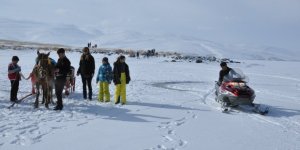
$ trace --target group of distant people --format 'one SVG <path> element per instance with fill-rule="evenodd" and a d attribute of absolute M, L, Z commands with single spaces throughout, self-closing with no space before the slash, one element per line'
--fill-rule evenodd
<path fill-rule="evenodd" d="M 148 50 L 146 54 L 146 56 L 147 58 L 151 56 L 155 56 L 156 55 L 157 57 L 158 53 L 154 52 L 157 50 L 153 49 L 152 50 Z"/>
<path fill-rule="evenodd" d="M 148 50 L 144 53 L 141 54 L 145 56 L 144 57 L 148 58 L 152 56 L 158 56 L 158 54 L 155 49 L 150 49 L 152 50 Z M 136 58 L 139 59 L 140 57 L 140 53 L 138 50 L 136 53 Z"/>
<path fill-rule="evenodd" d="M 87 47 L 90 48 L 97 48 L 97 44 L 96 44 L 92 46 L 92 43 L 90 42 L 88 42 Z"/>
<path fill-rule="evenodd" d="M 121 103 L 122 105 L 126 104 L 126 86 L 131 80 L 129 71 L 129 67 L 125 61 L 126 60 L 125 56 L 121 55 L 117 59 L 114 63 L 112 68 L 107 57 L 103 57 L 102 61 L 102 65 L 100 66 L 96 75 L 96 82 L 99 87 L 98 100 L 100 102 L 110 102 L 109 86 L 112 80 L 115 85 L 115 104 Z M 92 100 L 92 86 L 91 82 L 95 74 L 95 61 L 93 56 L 92 56 L 88 47 L 84 47 L 82 50 L 82 54 L 80 58 L 79 67 L 77 71 L 77 76 L 81 75 L 83 90 L 83 98 L 86 99 Z M 55 92 L 57 99 L 57 103 L 53 110 L 63 110 L 63 105 L 62 94 L 66 81 L 67 75 L 70 70 L 71 64 L 70 60 L 66 57 L 64 48 L 61 48 L 56 51 L 59 57 L 55 66 Z M 17 97 L 19 86 L 19 82 L 21 79 L 21 77 L 25 78 L 21 72 L 21 68 L 18 64 L 19 60 L 18 56 L 12 56 L 12 62 L 8 66 L 8 77 L 10 81 L 11 85 L 10 101 L 15 102 L 19 99 Z M 25 79 L 30 79 L 30 76 L 27 78 Z M 88 93 L 87 90 L 87 86 L 88 88 Z"/>

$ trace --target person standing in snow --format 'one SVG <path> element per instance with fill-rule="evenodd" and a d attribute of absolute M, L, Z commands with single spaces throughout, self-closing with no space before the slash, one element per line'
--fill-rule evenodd
<path fill-rule="evenodd" d="M 89 100 L 92 100 L 92 84 L 91 86 L 92 79 L 94 75 L 95 69 L 95 64 L 94 57 L 91 55 L 88 47 L 84 47 L 82 51 L 83 53 L 81 56 L 79 64 L 79 67 L 77 72 L 77 76 L 81 75 L 83 86 L 83 98 L 86 99 L 87 99 L 87 92 L 86 85 L 88 85 L 88 91 L 89 89 L 88 96 Z"/>
<path fill-rule="evenodd" d="M 57 50 L 57 55 L 58 53 L 59 58 L 55 66 L 55 72 L 56 77 L 55 82 L 55 92 L 57 99 L 57 104 L 54 109 L 55 110 L 62 110 L 63 108 L 62 93 L 66 82 L 66 78 L 68 73 L 70 69 L 71 63 L 67 57 L 65 55 L 65 50 L 62 48 L 61 48 Z"/>
<path fill-rule="evenodd" d="M 110 102 L 109 84 L 111 83 L 112 77 L 112 69 L 110 65 L 107 57 L 104 57 L 102 60 L 102 64 L 99 68 L 97 77 L 96 81 L 97 85 L 99 83 L 99 90 L 98 101 L 103 102 L 105 96 L 105 102 Z M 98 82 L 100 81 L 100 83 Z"/>
<path fill-rule="evenodd" d="M 126 104 L 126 83 L 127 85 L 130 81 L 131 80 L 129 72 L 129 68 L 127 64 L 125 62 L 125 56 L 121 55 L 122 56 L 119 56 L 117 60 L 114 64 L 113 73 L 113 77 L 114 75 L 113 81 L 116 86 L 115 95 L 115 104 L 116 104 L 120 103 L 120 98 L 122 102 L 121 102 L 122 105 Z"/>
<path fill-rule="evenodd" d="M 21 68 L 18 64 L 19 60 L 18 56 L 14 56 L 12 57 L 12 61 L 8 66 L 8 77 L 10 81 L 11 84 L 10 99 L 11 102 L 16 102 L 18 100 L 17 95 L 19 88 L 19 82 L 21 79 L 22 74 L 21 73 Z"/>
<path fill-rule="evenodd" d="M 221 85 L 223 81 L 224 77 L 224 76 L 228 75 L 228 74 L 232 69 L 228 67 L 226 62 L 221 62 L 220 65 L 222 69 L 221 71 L 220 69 L 219 76 L 218 85 Z"/>

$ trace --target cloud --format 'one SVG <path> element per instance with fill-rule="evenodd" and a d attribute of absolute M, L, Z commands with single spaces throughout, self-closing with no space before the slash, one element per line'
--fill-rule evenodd
<path fill-rule="evenodd" d="M 60 9 L 56 9 L 55 12 L 56 14 L 61 15 L 67 15 L 68 11 L 67 9 L 59 8 Z"/>

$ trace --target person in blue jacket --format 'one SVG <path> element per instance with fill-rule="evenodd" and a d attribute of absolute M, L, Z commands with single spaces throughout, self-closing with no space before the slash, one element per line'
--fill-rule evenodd
<path fill-rule="evenodd" d="M 105 98 L 105 102 L 110 102 L 109 84 L 111 83 L 112 77 L 112 67 L 110 65 L 107 57 L 104 57 L 102 60 L 102 64 L 99 68 L 97 77 L 96 81 L 97 85 L 99 82 L 99 90 L 98 101 L 103 102 L 104 102 L 104 96 Z"/>

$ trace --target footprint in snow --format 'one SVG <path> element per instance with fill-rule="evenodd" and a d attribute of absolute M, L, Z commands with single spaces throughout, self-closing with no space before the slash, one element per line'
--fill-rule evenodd
<path fill-rule="evenodd" d="M 163 136 L 165 142 L 170 142 L 174 140 L 170 137 L 168 136 L 167 136 Z"/>
<path fill-rule="evenodd" d="M 34 128 L 29 130 L 30 133 L 34 133 L 34 132 L 39 130 L 39 127 Z"/>
<path fill-rule="evenodd" d="M 197 119 L 199 117 L 195 114 L 193 114 L 192 118 L 195 119 Z"/>
<path fill-rule="evenodd" d="M 77 126 L 81 126 L 87 124 L 88 124 L 88 122 L 85 122 L 77 124 Z"/>
<path fill-rule="evenodd" d="M 16 139 L 11 142 L 11 144 L 25 145 L 26 137 L 21 135 L 16 136 Z"/>
<path fill-rule="evenodd" d="M 31 138 L 32 142 L 33 143 L 37 143 L 42 141 L 42 139 L 44 136 L 49 134 L 51 132 L 47 133 L 40 134 L 37 136 L 33 138 Z"/>
<path fill-rule="evenodd" d="M 157 148 L 165 150 L 167 150 L 167 148 L 163 145 L 157 145 Z"/>
<path fill-rule="evenodd" d="M 165 126 L 159 125 L 158 128 L 163 129 L 169 129 L 171 127 L 169 125 Z"/>
<path fill-rule="evenodd" d="M 185 120 L 187 119 L 185 118 L 184 116 L 183 118 L 176 120 L 174 120 L 179 122 Z"/>
<path fill-rule="evenodd" d="M 166 124 L 167 125 L 171 123 L 172 122 L 161 122 L 161 124 Z"/>
<path fill-rule="evenodd" d="M 184 122 L 175 122 L 176 127 L 177 126 L 180 126 L 184 124 L 186 122 L 182 121 Z"/>
<path fill-rule="evenodd" d="M 60 126 L 56 127 L 51 127 L 51 129 L 55 130 L 58 129 L 62 129 L 66 127 L 64 126 Z"/>
<path fill-rule="evenodd" d="M 175 134 L 174 130 L 168 130 L 168 134 L 170 135 L 174 135 Z"/>
<path fill-rule="evenodd" d="M 187 145 L 187 141 L 181 140 L 180 140 L 178 144 L 178 145 L 182 147 L 186 145 Z"/>
<path fill-rule="evenodd" d="M 158 128 L 163 129 L 169 129 L 171 126 L 171 122 L 161 122 L 160 124 L 162 125 L 158 125 Z"/>
<path fill-rule="evenodd" d="M 27 134 L 25 133 L 28 131 L 25 130 L 19 133 L 19 135 Z"/>
<path fill-rule="evenodd" d="M 0 132 L 2 132 L 12 129 L 12 127 L 8 127 L 1 129 Z"/>
<path fill-rule="evenodd" d="M 4 137 L 10 137 L 12 134 L 8 132 L 4 133 L 3 132 L 2 137 L 6 138 Z"/>

